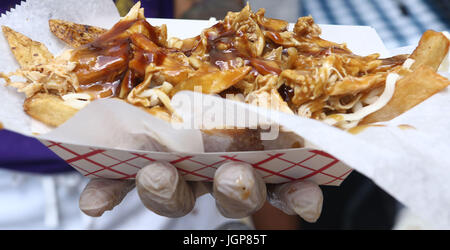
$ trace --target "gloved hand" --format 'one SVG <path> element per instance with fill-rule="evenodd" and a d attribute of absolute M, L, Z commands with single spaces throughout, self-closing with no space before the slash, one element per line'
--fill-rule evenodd
<path fill-rule="evenodd" d="M 223 216 L 230 218 L 241 218 L 246 217 L 259 210 L 267 199 L 271 204 L 290 215 L 297 214 L 309 222 L 314 222 L 319 218 L 322 208 L 323 195 L 319 186 L 311 182 L 297 181 L 279 185 L 266 185 L 261 177 L 251 166 L 245 163 L 237 162 L 225 163 L 216 170 L 213 183 L 201 182 L 186 182 L 174 166 L 163 162 L 155 162 L 145 167 L 138 172 L 135 181 L 123 180 L 92 179 L 85 188 L 81 195 L 79 203 L 80 208 L 85 214 L 95 217 L 101 216 L 106 210 L 111 210 L 122 201 L 126 194 L 136 186 L 139 195 L 144 205 L 152 211 L 160 215 L 173 218 L 181 217 L 189 213 L 194 207 L 196 198 L 207 193 L 211 193 L 215 199 L 217 207 Z"/>
<path fill-rule="evenodd" d="M 141 200 L 146 207 L 157 214 L 172 218 L 181 217 L 189 213 L 194 207 L 196 198 L 207 193 L 211 193 L 215 199 L 217 208 L 223 216 L 230 218 L 241 218 L 249 216 L 259 210 L 267 200 L 277 208 L 290 215 L 297 214 L 309 222 L 315 222 L 320 216 L 323 198 L 321 190 L 317 184 L 299 181 L 280 185 L 267 185 L 251 165 L 240 162 L 229 162 L 222 165 L 216 170 L 213 182 L 189 182 L 184 180 L 175 167 L 168 163 L 162 162 L 155 162 L 143 168 L 137 173 L 135 181 L 99 179 L 92 179 L 85 188 L 81 195 L 79 205 L 81 210 L 88 215 L 96 217 L 101 216 L 106 210 L 111 210 L 122 201 L 126 194 L 136 186 Z M 214 133 L 203 133 L 202 136 L 205 147 L 208 151 L 221 152 L 232 150 L 258 150 L 253 146 L 258 144 L 260 140 L 243 142 L 239 133 L 232 133 L 232 137 L 225 131 L 219 132 Z M 268 146 L 277 148 L 283 145 L 289 145 L 301 139 L 292 134 L 283 134 L 286 136 L 279 136 L 280 145 Z M 147 151 L 156 151 L 160 150 L 159 143 L 151 138 L 146 137 L 142 142 Z M 246 148 L 237 148 L 232 145 L 240 145 L 245 144 Z M 246 138 L 257 137 L 246 134 Z M 132 140 L 133 145 L 135 146 L 136 140 Z M 126 148 L 132 145 L 121 145 Z M 259 131 L 252 131 L 252 133 L 259 133 Z"/>

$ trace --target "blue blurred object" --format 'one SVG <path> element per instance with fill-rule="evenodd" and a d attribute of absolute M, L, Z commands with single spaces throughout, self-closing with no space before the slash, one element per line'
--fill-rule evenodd
<path fill-rule="evenodd" d="M 12 8 L 14 8 L 16 4 L 18 4 L 22 1 L 18 0 L 3 0 L 1 1 L 0 2 L 0 14 L 2 14 L 11 9 Z"/>
<path fill-rule="evenodd" d="M 172 0 L 140 0 L 143 8 L 145 9 L 145 15 L 146 17 L 155 18 L 173 18 L 174 16 L 174 5 Z M 137 0 L 134 1 L 137 2 Z"/>
<path fill-rule="evenodd" d="M 316 22 L 322 24 L 355 25 L 367 25 L 375 28 L 389 49 L 416 44 L 422 35 L 426 30 L 431 29 L 438 31 L 450 30 L 450 0 L 337 0 L 301 0 L 301 5 L 300 16 L 312 15 Z"/>
<path fill-rule="evenodd" d="M 174 5 L 172 0 L 140 0 L 142 5 L 145 9 L 145 13 L 146 17 L 165 18 L 173 18 L 173 13 Z M 0 0 L 0 14 L 4 13 L 10 9 L 14 7 L 22 1 L 20 0 Z M 137 0 L 128 0 L 131 2 L 137 2 Z"/>
<path fill-rule="evenodd" d="M 0 168 L 4 168 L 17 171 L 46 174 L 55 173 L 60 173 L 74 170 L 64 161 L 37 140 L 4 130 L 0 130 Z"/>

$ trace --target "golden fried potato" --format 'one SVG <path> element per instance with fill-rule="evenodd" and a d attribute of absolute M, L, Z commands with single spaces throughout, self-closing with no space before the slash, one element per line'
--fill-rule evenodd
<path fill-rule="evenodd" d="M 12 52 L 20 66 L 23 68 L 40 64 L 44 64 L 49 62 L 53 58 L 53 54 L 48 50 L 46 46 L 39 42 L 32 40 L 26 36 L 18 32 L 17 32 L 6 26 L 2 26 L 2 30 L 8 42 Z"/>
<path fill-rule="evenodd" d="M 361 125 L 391 120 L 405 112 L 437 93 L 446 88 L 450 83 L 450 81 L 435 72 L 434 68 L 426 65 L 423 65 L 399 80 L 396 84 L 396 88 L 393 96 L 389 102 L 381 109 L 365 117 L 358 125 Z"/>
<path fill-rule="evenodd" d="M 93 42 L 96 39 L 101 35 L 107 31 L 106 29 L 88 25 L 79 24 L 67 21 L 51 19 L 49 22 L 49 26 L 52 33 L 57 37 L 69 45 L 75 48 L 85 44 Z"/>
<path fill-rule="evenodd" d="M 431 30 L 427 30 L 423 35 L 420 41 L 418 46 L 412 54 L 410 58 L 414 59 L 415 62 L 410 69 L 414 70 L 424 65 L 428 65 L 436 72 L 443 60 L 447 54 L 449 50 L 450 42 L 441 32 L 436 32 Z"/>
<path fill-rule="evenodd" d="M 170 113 L 166 108 L 158 106 L 155 106 L 151 108 L 144 108 L 148 113 L 163 120 L 167 122 L 171 122 L 172 120 L 172 118 Z"/>
<path fill-rule="evenodd" d="M 200 88 L 201 92 L 207 94 L 216 94 L 221 92 L 229 88 L 243 79 L 250 71 L 252 67 L 246 66 L 238 68 L 222 71 L 217 71 L 206 73 L 198 73 L 185 81 L 180 83 L 175 86 L 171 92 L 171 96 L 175 95 L 178 92 L 184 90 L 197 91 L 197 88 Z"/>
<path fill-rule="evenodd" d="M 46 125 L 56 127 L 62 124 L 72 117 L 78 110 L 70 106 L 65 104 L 63 99 L 61 97 L 51 94 L 43 93 L 39 93 L 27 99 L 24 103 L 24 111 L 29 115 L 35 119 L 42 122 Z"/>

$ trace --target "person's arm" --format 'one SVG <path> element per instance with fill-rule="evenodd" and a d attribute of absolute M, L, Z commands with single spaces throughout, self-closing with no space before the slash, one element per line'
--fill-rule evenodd
<path fill-rule="evenodd" d="M 200 0 L 174 0 L 174 14 L 175 18 L 181 18 L 183 14 L 187 11 L 196 3 L 202 1 Z"/>
<path fill-rule="evenodd" d="M 174 0 L 174 4 L 175 18 L 194 19 L 209 19 L 210 17 L 214 17 L 218 19 L 223 19 L 229 11 L 240 11 L 245 5 L 245 1 L 239 0 L 225 0 L 227 1 L 219 0 Z"/>
<path fill-rule="evenodd" d="M 0 126 L 0 168 L 6 169 L 14 171 L 25 172 L 39 174 L 50 174 L 76 171 L 63 160 L 36 139 L 28 137 L 6 130 L 2 130 Z"/>
<path fill-rule="evenodd" d="M 288 215 L 284 213 L 280 210 L 273 206 L 267 201 L 262 208 L 258 211 L 252 215 L 252 220 L 255 230 L 296 230 L 300 229 L 300 218 L 296 215 Z"/>

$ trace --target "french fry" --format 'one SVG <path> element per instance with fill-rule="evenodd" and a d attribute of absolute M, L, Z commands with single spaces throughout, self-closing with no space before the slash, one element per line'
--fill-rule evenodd
<path fill-rule="evenodd" d="M 155 106 L 151 108 L 145 108 L 145 112 L 146 111 L 152 115 L 161 119 L 165 121 L 170 122 L 172 121 L 172 118 L 170 112 L 165 108 L 159 106 Z"/>
<path fill-rule="evenodd" d="M 410 67 L 413 71 L 419 68 L 423 65 L 428 65 L 436 72 L 449 50 L 450 42 L 442 33 L 429 30 L 423 34 L 418 46 L 412 54 L 410 58 L 415 60 L 415 63 Z"/>
<path fill-rule="evenodd" d="M 216 94 L 221 92 L 229 88 L 244 78 L 252 68 L 250 66 L 240 67 L 241 68 L 232 69 L 224 71 L 217 71 L 209 73 L 202 73 L 195 75 L 191 77 L 185 81 L 178 84 L 174 87 L 170 94 L 173 96 L 178 92 L 184 90 L 189 90 L 193 91 L 197 88 L 201 89 L 202 93 L 209 94 Z"/>
<path fill-rule="evenodd" d="M 24 111 L 29 115 L 35 119 L 42 122 L 46 125 L 56 127 L 62 124 L 72 117 L 78 110 L 70 106 L 65 104 L 63 99 L 61 97 L 51 94 L 43 93 L 39 93 L 27 99 L 24 103 Z"/>
<path fill-rule="evenodd" d="M 2 30 L 8 42 L 12 52 L 19 65 L 23 68 L 40 64 L 44 64 L 50 61 L 53 57 L 52 53 L 48 50 L 46 46 L 39 42 L 32 40 L 26 36 L 18 32 L 17 32 L 6 26 L 2 26 Z"/>
<path fill-rule="evenodd" d="M 394 94 L 390 101 L 381 109 L 365 117 L 358 125 L 362 125 L 391 120 L 412 108 L 438 92 L 446 88 L 450 84 L 449 80 L 436 73 L 434 68 L 426 65 L 423 65 L 412 72 L 411 72 L 402 78 L 397 82 Z"/>
<path fill-rule="evenodd" d="M 67 21 L 52 19 L 49 22 L 49 26 L 52 33 L 57 37 L 69 45 L 75 48 L 92 42 L 96 39 L 101 35 L 107 31 L 106 29 L 88 25 L 79 24 Z"/>

